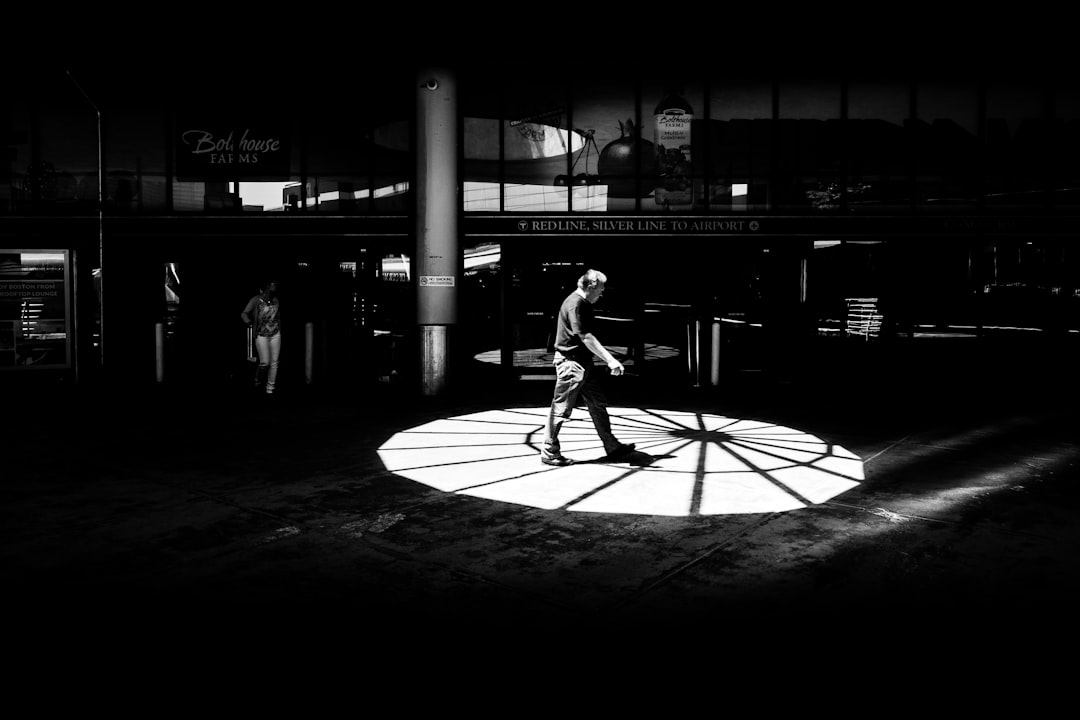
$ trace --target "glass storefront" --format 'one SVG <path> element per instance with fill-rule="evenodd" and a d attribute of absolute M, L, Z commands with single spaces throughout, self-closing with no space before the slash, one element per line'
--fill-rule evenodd
<path fill-rule="evenodd" d="M 671 364 L 700 382 L 710 352 L 724 369 L 755 370 L 777 361 L 784 338 L 849 339 L 986 337 L 996 332 L 1077 332 L 1077 257 L 1069 250 L 1066 217 L 1075 206 L 1080 150 L 1080 88 L 947 78 L 909 80 L 775 79 L 747 73 L 661 73 L 645 70 L 505 77 L 511 69 L 493 65 L 463 67 L 459 75 L 461 248 L 464 256 L 458 345 L 473 366 L 524 375 L 549 373 L 555 310 L 585 268 L 602 269 L 612 279 L 598 312 L 604 338 L 639 374 Z M 282 272 L 282 291 L 315 339 L 290 346 L 289 372 L 340 375 L 365 362 L 364 374 L 383 380 L 408 371 L 417 297 L 413 274 L 414 78 L 399 70 L 342 85 L 314 78 L 284 94 L 222 78 L 163 78 L 161 89 L 84 77 L 102 117 L 68 75 L 38 75 L 32 92 L 16 90 L 2 120 L 7 153 L 0 179 L 0 221 L 60 216 L 80 221 L 77 238 L 66 229 L 44 230 L 30 242 L 11 231 L 10 272 L 61 273 L 56 296 L 32 297 L 22 277 L 5 278 L 0 367 L 69 366 L 84 343 L 73 343 L 75 307 L 92 308 L 99 259 L 73 268 L 74 248 L 97 247 L 103 215 L 107 272 L 105 357 L 132 359 L 142 378 L 152 378 L 155 327 L 161 325 L 167 354 L 166 377 L 197 376 L 205 347 L 239 347 L 232 308 L 253 293 L 260 266 Z M 599 221 L 603 233 L 574 226 L 552 233 L 475 232 L 467 220 L 493 217 L 530 223 L 539 219 Z M 780 230 L 696 233 L 675 227 L 730 219 L 787 222 Z M 996 213 L 1043 218 L 1042 229 L 997 224 Z M 941 218 L 929 231 L 898 232 L 898 223 Z M 662 223 L 662 232 L 620 234 L 638 221 Z"/>
<path fill-rule="evenodd" d="M 1080 88 L 942 78 L 913 81 L 815 78 L 778 80 L 750 75 L 669 77 L 649 72 L 593 74 L 572 78 L 530 77 L 528 82 L 506 82 L 498 66 L 465 68 L 460 76 L 464 212 L 558 213 L 819 214 L 944 213 L 1072 206 L 1080 149 Z M 115 88 L 99 124 L 94 108 L 70 77 L 60 73 L 40 77 L 31 94 L 14 93 L 5 119 L 9 172 L 0 176 L 0 214 L 72 214 L 97 209 L 100 149 L 103 204 L 108 213 L 304 212 L 334 215 L 408 213 L 412 155 L 410 81 L 393 75 L 366 81 L 366 92 L 337 93 L 312 87 L 303 104 L 287 103 L 259 86 L 168 86 L 174 96 L 131 87 Z"/>

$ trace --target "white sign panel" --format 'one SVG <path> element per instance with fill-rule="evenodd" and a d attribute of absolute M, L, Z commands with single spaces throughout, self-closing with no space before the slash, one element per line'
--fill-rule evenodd
<path fill-rule="evenodd" d="M 432 286 L 451 287 L 455 286 L 455 276 L 419 276 L 419 282 L 420 286 L 430 287 Z"/>

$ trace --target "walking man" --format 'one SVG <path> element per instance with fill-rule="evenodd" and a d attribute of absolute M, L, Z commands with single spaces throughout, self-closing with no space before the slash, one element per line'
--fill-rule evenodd
<path fill-rule="evenodd" d="M 603 345 L 593 333 L 594 315 L 592 306 L 602 297 L 607 278 L 604 273 L 590 269 L 577 280 L 577 289 L 562 302 L 557 319 L 554 362 L 556 373 L 556 382 L 540 455 L 542 463 L 557 466 L 565 466 L 573 463 L 572 459 L 562 455 L 559 434 L 562 425 L 570 416 L 580 397 L 584 399 L 596 431 L 602 441 L 608 459 L 616 459 L 633 452 L 634 444 L 622 444 L 612 433 L 606 398 L 591 376 L 595 368 L 594 355 L 604 361 L 614 377 L 622 375 L 625 368 Z"/>

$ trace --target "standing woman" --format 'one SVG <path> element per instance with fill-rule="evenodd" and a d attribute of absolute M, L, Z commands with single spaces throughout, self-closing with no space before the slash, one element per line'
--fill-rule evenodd
<path fill-rule="evenodd" d="M 254 328 L 255 341 L 259 362 L 258 374 L 256 384 L 261 384 L 261 379 L 265 376 L 265 391 L 268 395 L 274 393 L 278 369 L 281 343 L 279 301 L 277 297 L 277 288 L 276 281 L 270 280 L 262 286 L 260 293 L 250 299 L 240 315 L 247 326 Z"/>

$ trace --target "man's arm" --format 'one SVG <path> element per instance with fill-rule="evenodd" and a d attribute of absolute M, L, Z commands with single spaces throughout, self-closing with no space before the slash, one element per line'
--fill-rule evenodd
<path fill-rule="evenodd" d="M 580 336 L 585 346 L 592 352 L 603 360 L 614 376 L 623 375 L 624 367 L 621 362 L 615 358 L 592 333 L 582 333 Z"/>

